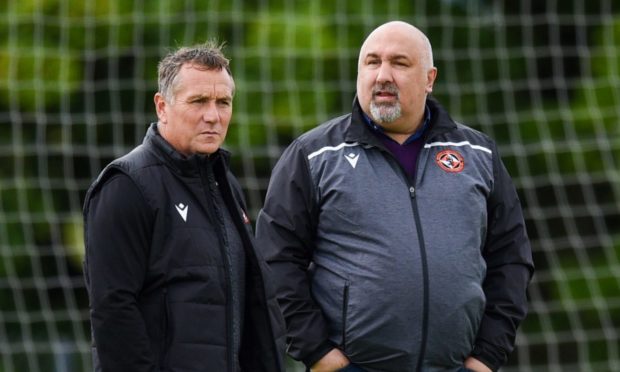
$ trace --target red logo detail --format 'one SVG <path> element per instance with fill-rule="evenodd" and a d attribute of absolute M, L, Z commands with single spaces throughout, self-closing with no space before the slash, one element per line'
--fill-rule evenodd
<path fill-rule="evenodd" d="M 245 211 L 242 210 L 242 216 L 244 224 L 250 224 L 250 220 L 246 214 Z"/>
<path fill-rule="evenodd" d="M 461 154 L 454 150 L 446 150 L 439 152 L 436 156 L 436 162 L 441 169 L 447 172 L 452 173 L 456 173 L 461 172 L 464 168 L 464 160 Z"/>

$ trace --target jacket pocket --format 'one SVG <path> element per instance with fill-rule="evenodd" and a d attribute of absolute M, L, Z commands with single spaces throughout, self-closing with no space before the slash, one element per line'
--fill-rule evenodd
<path fill-rule="evenodd" d="M 346 341 L 343 337 L 345 334 L 350 310 L 348 305 L 349 299 L 349 280 L 340 274 L 333 271 L 323 266 L 313 265 L 309 272 L 312 277 L 311 284 L 311 293 L 317 304 L 321 309 L 329 327 L 328 331 L 330 341 L 336 345 L 343 347 Z"/>
<path fill-rule="evenodd" d="M 162 330 L 162 346 L 160 358 L 160 364 L 164 370 L 168 369 L 169 360 L 168 359 L 171 342 L 170 321 L 170 310 L 168 300 L 168 291 L 167 287 L 164 287 L 163 292 L 163 305 Z"/>
<path fill-rule="evenodd" d="M 343 290 L 342 311 L 342 349 L 346 354 L 347 346 L 347 338 L 348 318 L 349 298 L 349 294 L 350 282 L 347 280 L 345 283 Z"/>

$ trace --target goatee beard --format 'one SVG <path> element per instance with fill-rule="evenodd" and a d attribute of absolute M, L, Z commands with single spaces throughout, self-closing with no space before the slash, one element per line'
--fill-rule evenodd
<path fill-rule="evenodd" d="M 370 112 L 374 120 L 378 123 L 384 123 L 389 124 L 401 117 L 401 106 L 399 100 L 399 91 L 396 85 L 390 82 L 383 83 L 379 83 L 373 86 L 372 97 L 370 104 Z M 394 103 L 386 102 L 378 103 L 374 100 L 376 96 L 380 91 L 389 93 L 395 96 L 396 100 Z"/>
<path fill-rule="evenodd" d="M 370 107 L 370 112 L 374 121 L 380 124 L 386 123 L 387 124 L 391 123 L 401 117 L 401 106 L 399 102 L 393 103 L 394 104 L 386 103 L 378 104 L 371 100 Z"/>

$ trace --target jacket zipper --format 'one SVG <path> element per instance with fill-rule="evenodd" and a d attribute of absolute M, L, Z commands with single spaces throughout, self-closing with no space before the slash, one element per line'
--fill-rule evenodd
<path fill-rule="evenodd" d="M 414 219 L 418 235 L 418 242 L 420 249 L 420 255 L 423 279 L 423 302 L 422 325 L 422 332 L 420 346 L 419 357 L 416 370 L 418 371 L 422 371 L 423 363 L 425 355 L 428 333 L 429 290 L 428 266 L 427 261 L 426 250 L 419 213 L 417 205 L 415 191 L 416 193 L 415 187 L 410 185 L 409 189 Z"/>
<path fill-rule="evenodd" d="M 420 162 L 425 156 L 425 148 L 423 145 L 417 156 L 415 168 L 415 178 L 409 184 L 410 195 L 415 224 L 418 234 L 418 238 L 420 250 L 420 257 L 422 265 L 423 285 L 423 303 L 422 326 L 422 331 L 418 363 L 416 370 L 421 372 L 423 368 L 423 362 L 425 358 L 428 336 L 429 301 L 429 280 L 427 256 L 426 248 L 419 211 L 416 198 L 416 193 L 417 179 L 423 174 L 424 170 L 419 167 Z M 419 139 L 424 144 L 431 136 L 430 130 Z"/>
<path fill-rule="evenodd" d="M 232 277 L 232 271 L 229 253 L 229 249 L 227 249 L 227 240 L 225 236 L 225 226 L 223 226 L 223 218 L 220 213 L 215 201 L 215 194 L 217 185 L 214 176 L 214 170 L 212 164 L 208 162 L 207 167 L 207 189 L 209 193 L 206 198 L 210 200 L 213 206 L 209 211 L 217 228 L 220 244 L 219 243 L 220 252 L 223 258 L 225 269 L 225 283 L 227 296 L 226 301 L 226 317 L 227 339 L 227 346 L 228 370 L 231 372 L 235 371 L 236 364 L 234 360 L 234 355 L 233 346 L 231 342 L 234 338 L 233 334 L 232 303 L 232 287 L 231 283 Z"/>
<path fill-rule="evenodd" d="M 388 150 L 384 150 L 397 164 L 407 183 L 415 225 L 418 235 L 418 240 L 423 279 L 423 299 L 421 339 L 419 353 L 418 362 L 416 367 L 416 371 L 422 371 L 425 354 L 428 335 L 429 289 L 428 267 L 426 249 L 419 212 L 416 200 L 416 180 L 419 174 L 418 165 L 423 154 L 424 148 L 421 148 L 416 160 L 415 175 L 416 179 L 410 180 L 409 176 L 392 153 Z M 424 142 L 429 138 L 424 135 L 420 140 Z"/>
<path fill-rule="evenodd" d="M 422 371 L 428 339 L 429 296 L 429 281 L 428 266 L 425 242 L 416 197 L 417 178 L 422 174 L 419 168 L 420 159 L 424 157 L 425 148 L 422 146 L 418 154 L 415 167 L 415 178 L 409 182 L 409 187 L 410 197 L 414 219 L 418 235 L 418 242 L 420 249 L 420 257 L 422 266 L 423 284 L 423 297 L 422 330 L 421 340 L 420 344 L 419 357 L 416 370 Z M 419 139 L 423 145 L 430 136 L 428 132 Z M 409 180 L 409 176 L 405 179 Z"/>

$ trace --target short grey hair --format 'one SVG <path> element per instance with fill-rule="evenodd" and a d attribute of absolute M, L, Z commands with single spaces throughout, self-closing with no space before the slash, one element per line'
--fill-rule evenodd
<path fill-rule="evenodd" d="M 224 69 L 232 79 L 232 73 L 229 64 L 229 59 L 223 54 L 223 50 L 225 43 L 218 43 L 214 38 L 202 44 L 188 47 L 182 47 L 169 53 L 158 63 L 158 89 L 160 94 L 169 102 L 173 97 L 174 86 L 180 70 L 183 65 L 190 64 L 205 70 L 220 70 Z"/>
<path fill-rule="evenodd" d="M 430 41 L 428 37 L 424 34 L 422 34 L 424 43 L 427 50 L 427 52 L 424 58 L 425 66 L 425 67 L 428 71 L 434 67 L 433 54 L 432 46 Z"/>

